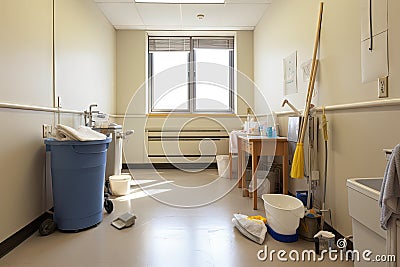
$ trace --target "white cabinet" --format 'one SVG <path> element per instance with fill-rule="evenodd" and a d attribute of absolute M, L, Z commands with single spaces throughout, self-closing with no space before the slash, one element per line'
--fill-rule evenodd
<path fill-rule="evenodd" d="M 348 195 L 349 213 L 352 218 L 353 239 L 354 249 L 362 253 L 362 251 L 368 250 L 372 251 L 373 255 L 386 255 L 386 231 L 381 229 L 379 220 L 380 216 L 380 208 L 378 203 L 380 192 L 380 188 L 383 178 L 355 178 L 347 180 Z M 355 267 L 376 266 L 387 266 L 384 264 L 379 264 L 375 262 L 368 262 L 362 260 L 353 262 Z"/>

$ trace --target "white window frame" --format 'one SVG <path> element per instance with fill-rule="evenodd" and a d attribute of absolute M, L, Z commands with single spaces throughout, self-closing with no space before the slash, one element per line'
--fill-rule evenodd
<path fill-rule="evenodd" d="M 149 114 L 166 113 L 212 113 L 235 114 L 237 110 L 236 83 L 236 76 L 235 74 L 237 54 L 237 41 L 235 32 L 203 32 L 199 34 L 198 32 L 147 32 L 146 43 L 146 76 L 148 82 L 146 86 L 147 108 Z M 191 44 L 188 62 L 189 66 L 189 83 L 188 87 L 189 93 L 189 107 L 187 110 L 153 109 L 153 91 L 151 77 L 152 72 L 150 59 L 151 59 L 149 48 L 149 37 L 191 37 L 189 38 L 204 37 L 214 38 L 223 37 L 234 37 L 234 47 L 232 52 L 230 55 L 230 78 L 229 85 L 230 89 L 229 96 L 229 109 L 223 110 L 197 110 L 195 106 L 196 102 L 195 95 L 196 91 L 194 82 L 195 80 L 193 69 L 195 64 L 193 61 L 194 57 L 192 39 L 190 43 Z"/>

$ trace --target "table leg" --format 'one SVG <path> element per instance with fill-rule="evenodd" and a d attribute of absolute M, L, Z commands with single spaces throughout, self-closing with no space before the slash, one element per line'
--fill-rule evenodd
<path fill-rule="evenodd" d="M 256 174 L 258 163 L 259 160 L 257 154 L 256 156 L 254 152 L 252 154 L 252 172 L 253 190 L 253 209 L 256 210 L 257 210 L 257 189 L 258 185 L 257 182 L 257 176 Z"/>
<path fill-rule="evenodd" d="M 247 197 L 249 196 L 249 192 L 247 187 L 246 186 L 246 173 L 247 161 L 246 152 L 242 149 L 244 146 L 244 142 L 245 141 L 241 140 L 238 142 L 238 146 L 240 143 L 240 150 L 239 148 L 241 158 L 240 163 L 240 172 L 237 174 L 240 175 L 240 185 L 242 189 L 242 195 L 243 197 Z"/>
<path fill-rule="evenodd" d="M 242 166 L 243 156 L 241 146 L 241 141 L 242 140 L 238 139 L 238 163 L 237 161 L 238 167 L 237 165 L 238 173 L 238 188 L 242 188 L 242 178 L 243 180 L 242 171 Z"/>
<path fill-rule="evenodd" d="M 229 172 L 230 170 L 229 177 L 231 180 L 232 178 L 232 153 L 229 153 L 229 170 L 230 168 Z"/>
<path fill-rule="evenodd" d="M 288 160 L 288 142 L 283 142 L 284 150 L 283 157 L 282 155 L 283 163 L 283 167 L 282 175 L 283 183 L 283 194 L 288 194 L 288 165 L 289 167 Z"/>

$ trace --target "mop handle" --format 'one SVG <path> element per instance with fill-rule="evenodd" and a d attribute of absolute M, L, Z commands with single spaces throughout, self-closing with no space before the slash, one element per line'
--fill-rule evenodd
<path fill-rule="evenodd" d="M 306 105 L 303 116 L 302 121 L 302 127 L 299 142 L 302 143 L 304 142 L 305 134 L 308 118 L 309 111 L 310 109 L 311 101 L 313 90 L 316 74 L 317 67 L 318 65 L 318 61 L 316 61 L 316 63 L 313 68 L 310 80 L 310 84 L 312 84 L 312 89 L 308 92 Z"/>
<path fill-rule="evenodd" d="M 300 144 L 304 142 L 305 131 L 311 102 L 312 95 L 314 87 L 316 72 L 316 67 L 317 63 L 316 59 L 317 51 L 319 43 L 321 28 L 323 9 L 323 2 L 320 2 L 320 7 L 319 12 L 318 23 L 314 45 L 311 70 L 312 70 L 308 87 L 307 100 L 304 112 L 303 119 L 303 123 L 299 140 Z"/>

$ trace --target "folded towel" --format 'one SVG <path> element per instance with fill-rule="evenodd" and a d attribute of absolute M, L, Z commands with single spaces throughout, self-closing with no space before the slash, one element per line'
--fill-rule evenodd
<path fill-rule="evenodd" d="M 396 218 L 400 218 L 400 144 L 398 144 L 393 150 L 386 168 L 380 194 L 379 205 L 382 209 L 381 208 L 381 213 L 380 222 L 382 229 L 387 230 L 388 220 L 392 217 Z"/>
<path fill-rule="evenodd" d="M 97 132 L 93 130 L 89 127 L 84 126 L 80 126 L 77 130 L 73 128 L 63 125 L 59 124 L 55 126 L 56 132 L 56 139 L 62 141 L 66 140 L 87 141 L 104 140 L 108 137 L 107 136 L 101 133 Z"/>

